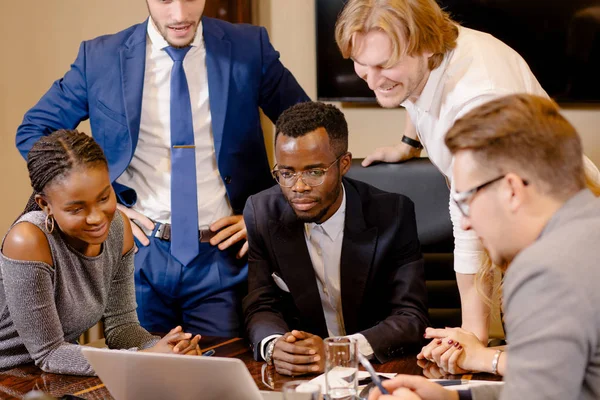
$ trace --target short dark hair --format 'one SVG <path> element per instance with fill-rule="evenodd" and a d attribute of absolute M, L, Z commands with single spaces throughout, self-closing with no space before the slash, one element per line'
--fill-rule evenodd
<path fill-rule="evenodd" d="M 469 150 L 482 167 L 497 170 L 503 173 L 509 172 L 522 173 L 529 180 L 537 184 L 543 192 L 556 198 L 567 198 L 585 187 L 582 146 L 580 138 L 575 129 L 560 113 L 558 105 L 550 99 L 527 94 L 515 94 L 493 100 L 472 110 L 456 122 L 446 135 L 445 142 L 452 155 L 462 150 Z"/>
<path fill-rule="evenodd" d="M 332 105 L 319 102 L 304 102 L 292 106 L 281 114 L 276 123 L 275 144 L 279 134 L 295 138 L 301 137 L 320 128 L 324 128 L 328 135 L 330 144 L 336 156 L 340 156 L 348 151 L 348 126 L 343 113 L 336 107 Z"/>
<path fill-rule="evenodd" d="M 40 209 L 35 200 L 37 194 L 44 194 L 44 190 L 48 185 L 61 179 L 78 166 L 104 165 L 108 169 L 108 164 L 102 149 L 92 137 L 76 130 L 58 130 L 36 142 L 28 154 L 27 166 L 33 192 L 22 214 Z"/>

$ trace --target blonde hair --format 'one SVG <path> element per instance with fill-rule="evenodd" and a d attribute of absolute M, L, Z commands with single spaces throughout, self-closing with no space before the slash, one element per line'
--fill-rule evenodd
<path fill-rule="evenodd" d="M 493 308 L 496 303 L 501 303 L 500 300 L 502 296 L 502 281 L 503 275 L 507 268 L 507 265 L 500 266 L 493 263 L 490 258 L 486 250 L 482 255 L 479 268 L 475 276 L 475 286 L 478 293 L 484 302 L 488 307 Z M 496 277 L 498 271 L 502 273 L 500 278 Z"/>
<path fill-rule="evenodd" d="M 335 31 L 336 42 L 344 58 L 351 58 L 356 33 L 367 33 L 372 30 L 380 30 L 388 35 L 392 43 L 392 54 L 388 62 L 382 67 L 387 68 L 396 64 L 402 55 L 406 54 L 410 56 L 418 55 L 428 52 L 433 53 L 428 62 L 428 66 L 430 70 L 437 68 L 441 63 L 446 53 L 456 47 L 456 40 L 458 36 L 458 24 L 452 20 L 448 14 L 441 9 L 435 0 L 349 0 L 337 20 Z"/>
<path fill-rule="evenodd" d="M 596 197 L 600 197 L 600 182 L 596 181 L 592 176 L 592 171 L 586 169 L 585 172 L 585 182 L 587 187 Z"/>

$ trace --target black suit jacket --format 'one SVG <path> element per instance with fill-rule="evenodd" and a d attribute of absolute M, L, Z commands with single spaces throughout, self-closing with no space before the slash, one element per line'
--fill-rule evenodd
<path fill-rule="evenodd" d="M 421 343 L 424 331 L 428 323 L 423 261 L 417 234 L 413 202 L 406 197 L 382 191 L 362 182 L 343 178 L 346 195 L 346 214 L 340 264 L 342 308 L 346 334 L 362 333 L 371 345 L 378 360 L 383 362 L 417 348 Z M 260 342 L 267 336 L 278 333 L 282 334 L 293 329 L 304 330 L 324 338 L 328 336 L 325 319 L 314 271 L 305 240 L 303 223 L 297 219 L 293 210 L 284 197 L 278 185 L 248 198 L 244 211 L 249 243 L 249 292 L 242 302 L 247 331 L 256 359 L 260 359 Z M 273 272 L 282 278 L 289 288 L 289 293 L 279 288 L 272 277 Z"/>

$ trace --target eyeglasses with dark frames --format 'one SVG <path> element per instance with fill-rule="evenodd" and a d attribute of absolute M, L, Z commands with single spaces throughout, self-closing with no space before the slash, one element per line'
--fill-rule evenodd
<path fill-rule="evenodd" d="M 271 173 L 280 186 L 287 188 L 293 187 L 301 176 L 303 183 L 311 187 L 319 186 L 324 182 L 326 174 L 331 167 L 335 164 L 344 156 L 349 153 L 345 153 L 337 157 L 327 168 L 313 168 L 301 171 L 293 172 L 287 169 L 278 169 L 276 164 L 271 172 Z"/>
<path fill-rule="evenodd" d="M 466 191 L 452 193 L 452 199 L 458 207 L 462 214 L 466 217 L 470 217 L 470 205 L 474 198 L 477 193 L 486 187 L 505 178 L 507 174 L 504 174 L 481 184 L 476 187 Z M 523 179 L 523 183 L 526 187 L 528 185 L 528 181 Z"/>

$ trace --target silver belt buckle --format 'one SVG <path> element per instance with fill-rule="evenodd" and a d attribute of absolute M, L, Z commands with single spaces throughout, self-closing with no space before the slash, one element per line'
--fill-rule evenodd
<path fill-rule="evenodd" d="M 156 231 L 154 235 L 154 237 L 161 239 L 162 239 L 165 228 L 165 224 L 156 222 L 157 225 L 158 223 L 158 229 L 156 229 Z"/>
<path fill-rule="evenodd" d="M 158 238 L 162 240 L 170 241 L 171 239 L 171 225 L 167 223 L 165 224 L 161 223 L 157 223 L 159 224 L 155 234 L 154 237 Z"/>

